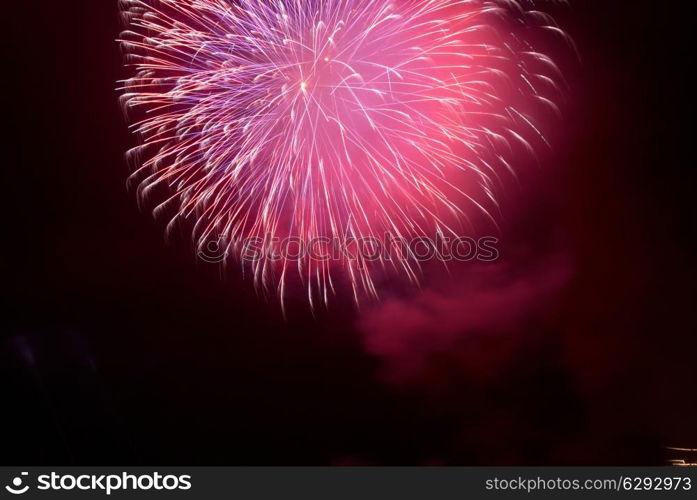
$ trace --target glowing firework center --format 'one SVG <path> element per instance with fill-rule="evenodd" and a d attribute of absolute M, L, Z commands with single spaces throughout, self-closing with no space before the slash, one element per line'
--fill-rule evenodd
<path fill-rule="evenodd" d="M 524 38 L 531 28 L 548 28 L 553 22 L 542 13 L 525 11 L 517 2 L 473 0 L 278 0 L 274 2 L 251 0 L 122 0 L 121 7 L 128 26 L 121 41 L 135 75 L 124 83 L 123 104 L 131 116 L 142 144 L 129 153 L 138 166 L 134 176 L 143 198 L 149 200 L 166 187 L 166 194 L 154 203 L 156 213 L 169 214 L 173 221 L 192 220 L 194 238 L 202 248 L 212 239 L 224 242 L 230 258 L 241 257 L 246 241 L 262 239 L 269 246 L 288 238 L 303 242 L 331 239 L 405 238 L 461 235 L 472 214 L 488 214 L 496 204 L 496 190 L 513 175 L 517 156 L 532 155 L 546 143 L 534 116 L 539 108 L 556 109 L 558 71 L 552 61 Z M 294 268 L 306 285 L 310 301 L 316 291 L 325 301 L 336 273 L 346 277 L 357 299 L 362 294 L 376 295 L 374 272 L 387 267 L 414 280 L 416 264 L 407 250 L 396 260 L 363 263 L 360 258 L 280 260 L 258 259 L 250 264 L 257 282 L 283 290 Z"/>

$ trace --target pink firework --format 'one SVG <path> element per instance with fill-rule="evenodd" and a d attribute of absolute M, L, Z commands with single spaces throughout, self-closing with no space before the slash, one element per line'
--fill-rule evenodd
<path fill-rule="evenodd" d="M 375 273 L 388 269 L 415 280 L 419 265 L 409 249 L 369 259 L 359 252 L 343 252 L 330 258 L 318 258 L 310 252 L 296 253 L 292 259 L 278 250 L 289 239 L 304 248 L 339 241 L 406 241 L 421 237 L 458 237 L 473 213 L 487 213 L 496 207 L 496 192 L 505 177 L 511 178 L 519 154 L 532 155 L 546 144 L 535 114 L 555 110 L 561 76 L 551 59 L 534 47 L 529 33 L 541 30 L 559 31 L 547 15 L 526 9 L 515 0 L 121 0 L 121 9 L 129 26 L 120 39 L 135 76 L 124 82 L 123 105 L 135 121 L 133 127 L 143 142 L 128 154 L 139 164 L 134 176 L 144 199 L 162 195 L 154 211 L 172 215 L 172 222 L 193 219 L 193 236 L 200 249 L 213 240 L 224 243 L 225 255 L 249 265 L 258 284 L 276 288 L 282 297 L 287 283 L 296 270 L 312 303 L 317 297 L 326 302 L 337 275 L 345 277 L 355 296 L 376 295 Z M 251 240 L 265 250 L 247 260 Z"/>

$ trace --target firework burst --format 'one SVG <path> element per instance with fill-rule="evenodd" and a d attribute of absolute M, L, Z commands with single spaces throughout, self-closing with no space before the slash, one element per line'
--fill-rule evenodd
<path fill-rule="evenodd" d="M 543 107 L 555 111 L 561 77 L 552 60 L 534 47 L 527 34 L 533 30 L 558 30 L 547 15 L 523 8 L 519 1 L 505 0 L 121 0 L 121 9 L 128 27 L 120 41 L 135 75 L 124 82 L 122 100 L 142 143 L 128 154 L 138 164 L 134 175 L 143 201 L 161 195 L 154 212 L 171 215 L 172 223 L 192 219 L 194 242 L 203 249 L 212 239 L 223 243 L 226 257 L 246 262 L 259 285 L 283 293 L 296 269 L 311 301 L 327 299 L 338 274 L 346 278 L 357 301 L 363 295 L 377 295 L 374 276 L 378 269 L 392 269 L 415 281 L 419 264 L 408 249 L 386 258 L 366 259 L 359 254 L 342 253 L 340 258 L 318 259 L 308 254 L 296 259 L 270 257 L 288 239 L 305 244 L 392 238 L 399 240 L 432 235 L 457 237 L 473 212 L 490 214 L 496 206 L 496 192 L 504 177 L 514 175 L 515 160 L 521 153 L 533 156 L 546 142 L 534 113 Z M 250 241 L 258 242 L 266 250 L 261 258 L 244 259 Z"/>

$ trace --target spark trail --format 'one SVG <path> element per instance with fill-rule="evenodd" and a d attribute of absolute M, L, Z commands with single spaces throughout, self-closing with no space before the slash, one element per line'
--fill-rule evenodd
<path fill-rule="evenodd" d="M 504 179 L 515 175 L 516 159 L 547 146 L 535 113 L 541 109 L 557 111 L 561 76 L 553 61 L 528 41 L 528 34 L 539 29 L 561 33 L 549 16 L 510 0 L 123 0 L 119 3 L 127 26 L 120 40 L 133 76 L 123 82 L 122 102 L 142 143 L 128 154 L 138 167 L 133 175 L 142 200 L 158 199 L 154 213 L 170 215 L 170 228 L 180 220 L 193 220 L 193 239 L 201 249 L 213 239 L 223 242 L 229 258 L 242 260 L 249 241 L 259 241 L 268 250 L 289 238 L 300 243 L 392 238 L 403 239 L 434 235 L 457 237 L 474 212 L 487 214 L 496 208 L 496 193 Z M 355 298 L 378 295 L 374 274 L 385 268 L 417 281 L 419 264 L 406 248 L 396 258 L 371 260 L 345 254 L 340 259 L 271 259 L 265 256 L 248 263 L 257 284 L 283 295 L 296 270 L 312 304 L 318 299 L 326 302 L 339 274 L 351 285 Z"/>

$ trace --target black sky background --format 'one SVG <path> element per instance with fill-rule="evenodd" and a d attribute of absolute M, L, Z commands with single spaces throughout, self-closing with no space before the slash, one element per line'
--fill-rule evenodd
<path fill-rule="evenodd" d="M 560 149 L 558 181 L 563 204 L 556 220 L 564 223 L 580 257 L 579 273 L 557 327 L 573 345 L 573 360 L 555 351 L 555 330 L 533 337 L 522 363 L 491 387 L 473 388 L 465 381 L 435 398 L 417 389 L 396 389 L 379 379 L 379 360 L 365 354 L 354 326 L 355 312 L 340 303 L 313 316 L 300 304 L 293 304 L 287 321 L 273 302 L 265 303 L 233 271 L 222 280 L 217 267 L 196 262 L 184 236 L 165 244 L 162 223 L 140 211 L 125 181 L 129 171 L 123 152 L 134 145 L 117 102 L 116 81 L 125 76 L 116 39 L 121 27 L 115 0 L 13 2 L 2 10 L 3 25 L 4 190 L 5 310 L 0 348 L 0 393 L 4 399 L 0 464 L 154 464 L 289 465 L 312 464 L 664 464 L 666 445 L 697 447 L 697 333 L 694 322 L 695 291 L 692 111 L 687 110 L 694 93 L 688 72 L 694 65 L 686 2 L 583 0 L 555 10 L 555 16 L 577 44 L 583 62 L 569 73 L 575 96 L 567 115 L 569 135 Z M 527 433 L 512 439 L 498 428 L 501 412 L 520 422 Z M 579 390 L 569 374 L 578 373 L 603 390 Z M 425 411 L 425 400 L 443 410 Z"/>

